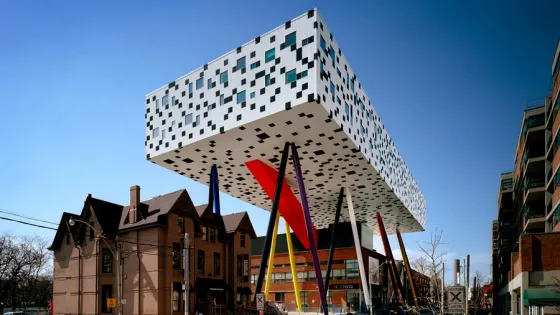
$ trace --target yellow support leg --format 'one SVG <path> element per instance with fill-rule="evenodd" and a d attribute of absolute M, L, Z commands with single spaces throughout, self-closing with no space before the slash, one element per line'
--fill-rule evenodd
<path fill-rule="evenodd" d="M 297 275 L 296 268 L 295 269 L 296 264 L 293 251 L 293 247 L 291 239 L 290 228 L 287 222 L 285 224 L 286 233 L 286 237 L 288 249 L 290 264 L 292 276 L 294 287 L 295 296 L 297 307 L 299 312 L 302 312 L 299 287 Z"/>
<path fill-rule="evenodd" d="M 268 300 L 271 279 L 274 262 L 274 257 L 277 237 L 279 220 L 279 212 L 277 212 L 272 238 L 271 247 L 268 264 L 267 269 L 267 273 L 265 285 L 265 300 L 269 301 Z"/>

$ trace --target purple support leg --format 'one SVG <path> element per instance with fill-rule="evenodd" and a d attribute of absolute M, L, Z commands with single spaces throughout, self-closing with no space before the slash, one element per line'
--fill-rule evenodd
<path fill-rule="evenodd" d="M 292 159 L 294 164 L 301 200 L 309 242 L 310 244 L 317 284 L 321 301 L 321 308 L 324 314 L 328 315 L 328 305 L 326 299 L 325 290 L 322 276 L 320 266 L 317 250 L 315 239 L 313 231 L 313 227 L 310 215 L 305 189 L 298 152 L 295 143 L 292 143 Z"/>

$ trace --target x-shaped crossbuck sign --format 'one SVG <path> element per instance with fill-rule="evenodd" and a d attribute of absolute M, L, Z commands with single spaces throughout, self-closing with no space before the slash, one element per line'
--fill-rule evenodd
<path fill-rule="evenodd" d="M 260 303 L 263 303 L 263 297 L 259 295 L 260 296 L 257 296 L 258 301 L 256 302 Z"/>
<path fill-rule="evenodd" d="M 459 302 L 461 302 L 461 300 L 459 296 L 462 292 L 458 292 L 456 293 L 450 292 L 450 293 L 452 296 L 452 298 L 450 302 L 452 302 L 456 300 Z"/>

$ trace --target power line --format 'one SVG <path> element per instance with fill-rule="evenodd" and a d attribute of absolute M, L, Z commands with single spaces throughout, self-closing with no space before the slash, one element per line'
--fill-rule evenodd
<path fill-rule="evenodd" d="M 53 230 L 57 231 L 57 229 L 55 228 L 39 225 L 22 221 L 9 218 L 4 217 L 0 217 L 0 219 L 6 220 L 22 224 L 33 226 L 46 229 Z"/>
<path fill-rule="evenodd" d="M 46 223 L 58 226 L 58 223 L 51 222 L 49 221 L 38 219 L 35 218 L 22 215 L 12 212 L 2 209 L 0 209 L 0 213 L 3 213 L 19 217 L 35 221 Z"/>

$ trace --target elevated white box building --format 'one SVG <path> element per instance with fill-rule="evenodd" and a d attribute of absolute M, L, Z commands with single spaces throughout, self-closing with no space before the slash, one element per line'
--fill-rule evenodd
<path fill-rule="evenodd" d="M 313 224 L 318 228 L 326 227 L 333 222 L 339 187 L 350 186 L 357 218 L 373 230 L 377 230 L 375 212 L 380 210 L 388 233 L 392 233 L 397 227 L 403 232 L 419 231 L 425 229 L 425 199 L 376 112 L 359 81 L 317 10 L 312 10 L 264 34 L 162 87 L 146 95 L 146 150 L 147 160 L 207 185 L 212 164 L 218 167 L 221 191 L 264 209 L 270 209 L 271 202 L 244 165 L 246 161 L 258 159 L 278 169 L 284 144 L 288 141 L 298 144 Z M 292 166 L 287 167 L 286 179 L 297 196 L 297 186 Z M 349 220 L 343 210 L 341 220 Z"/>

